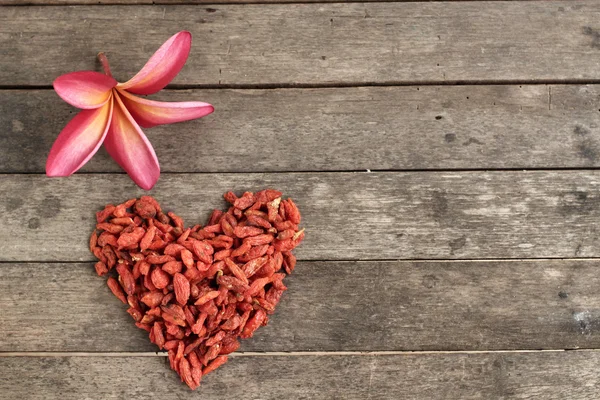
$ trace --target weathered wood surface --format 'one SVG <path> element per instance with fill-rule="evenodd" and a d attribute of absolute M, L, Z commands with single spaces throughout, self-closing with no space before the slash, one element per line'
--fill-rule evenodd
<path fill-rule="evenodd" d="M 483 350 L 495 350 L 600 348 L 600 278 L 598 274 L 600 260 L 557 261 L 538 260 L 534 261 L 444 262 L 301 262 L 292 276 L 286 280 L 289 288 L 268 326 L 259 330 L 251 340 L 243 341 L 242 351 L 286 351 Z M 150 344 L 147 333 L 135 327 L 125 307 L 110 293 L 103 278 L 96 277 L 91 264 L 0 264 L 0 307 L 3 311 L 3 322 L 0 326 L 0 352 L 23 351 L 125 352 L 156 351 L 156 347 Z"/>
<path fill-rule="evenodd" d="M 566 399 L 589 400 L 597 399 L 600 353 L 595 351 L 560 352 L 453 354 L 349 355 L 281 356 L 272 355 L 232 357 L 225 366 L 205 377 L 197 392 L 191 392 L 169 368 L 165 357 L 0 357 L 0 393 L 9 394 L 11 399 L 51 400 L 110 399 L 145 399 L 152 398 L 169 400 L 238 398 L 243 399 L 438 399 Z"/>
<path fill-rule="evenodd" d="M 164 174 L 152 193 L 167 210 L 175 210 L 190 225 L 205 221 L 212 209 L 225 207 L 222 194 L 231 189 L 240 191 L 274 187 L 296 200 L 304 216 L 303 225 L 308 231 L 304 244 L 296 250 L 300 260 L 519 258 L 596 257 L 600 254 L 600 238 L 597 233 L 597 222 L 600 217 L 600 171 L 576 171 L 425 172 L 220 174 Z M 0 218 L 3 222 L 0 238 L 3 248 L 0 261 L 92 261 L 87 245 L 89 235 L 95 223 L 95 212 L 108 203 L 135 197 L 144 193 L 124 174 L 80 174 L 64 179 L 53 179 L 40 175 L 0 175 L 0 186 L 4 193 L 0 200 Z"/>
<path fill-rule="evenodd" d="M 597 399 L 600 359 L 599 351 L 498 352 L 494 350 L 589 349 L 600 348 L 599 263 L 600 171 L 551 169 L 600 167 L 600 86 L 567 83 L 599 83 L 600 3 L 596 1 L 382 2 L 311 4 L 269 4 L 272 0 L 225 0 L 266 4 L 222 5 L 223 0 L 192 0 L 181 6 L 151 5 L 149 0 L 0 0 L 0 19 L 0 218 L 0 310 L 0 352 L 36 352 L 37 357 L 0 356 L 0 399 L 184 399 L 188 398 L 333 399 Z M 41 175 L 51 142 L 75 111 L 58 99 L 48 88 L 57 75 L 79 69 L 98 69 L 95 53 L 106 50 L 118 79 L 132 76 L 168 36 L 185 28 L 195 35 L 191 57 L 172 87 L 197 89 L 164 92 L 163 100 L 196 99 L 214 103 L 218 113 L 199 121 L 149 131 L 165 172 L 152 194 L 191 224 L 203 221 L 213 207 L 222 207 L 221 193 L 275 187 L 297 200 L 309 235 L 297 252 L 300 261 L 277 313 L 241 350 L 267 354 L 236 354 L 226 366 L 206 378 L 199 392 L 190 392 L 168 368 L 163 357 L 140 353 L 156 350 L 93 271 L 87 243 L 96 210 L 106 203 L 142 194 L 102 151 L 76 177 L 54 181 Z M 546 171 L 451 172 L 447 170 L 540 168 Z M 91 4 L 72 7 L 19 7 L 30 4 Z M 51 352 L 84 352 L 84 357 L 47 355 Z M 449 86 L 456 82 L 499 85 Z M 139 6 L 91 6 L 98 2 Z M 518 258 L 572 258 L 561 260 L 522 260 Z M 341 172 L 371 169 L 401 172 Z M 454 259 L 458 261 L 413 261 L 409 259 Z M 182 0 L 158 0 L 163 3 L 183 4 Z M 490 258 L 515 259 L 467 261 Z"/>
<path fill-rule="evenodd" d="M 209 90 L 167 91 L 159 97 L 171 101 L 195 99 L 208 101 L 215 105 L 216 113 L 201 120 L 145 130 L 158 153 L 163 172 L 233 172 L 357 170 L 380 169 L 564 168 L 600 166 L 600 115 L 597 100 L 600 95 L 600 85 L 500 85 L 496 86 L 448 86 L 249 90 Z M 55 138 L 76 111 L 58 98 L 52 90 L 7 90 L 0 93 L 0 173 L 44 172 L 46 156 Z M 121 169 L 102 149 L 82 170 L 89 172 L 115 172 Z"/>
<path fill-rule="evenodd" d="M 95 56 L 100 51 L 106 51 L 118 79 L 125 79 L 138 71 L 160 44 L 179 29 L 191 30 L 195 38 L 188 63 L 173 83 L 180 85 L 227 85 L 375 83 L 446 82 L 462 81 L 597 80 L 600 43 L 600 3 L 595 0 L 580 1 L 522 2 L 426 2 L 378 3 L 221 5 L 209 8 L 202 6 L 153 6 L 3 7 L 0 17 L 3 32 L 0 36 L 0 85 L 49 85 L 58 75 L 75 70 L 99 68 Z"/>
<path fill-rule="evenodd" d="M 94 5 L 98 4 L 109 5 L 119 5 L 123 4 L 140 5 L 148 4 L 157 5 L 172 5 L 181 4 L 185 5 L 196 4 L 202 4 L 206 5 L 217 4 L 230 4 L 237 3 L 242 4 L 265 3 L 317 3 L 340 2 L 340 0 L 0 0 L 0 5 Z M 398 2 L 415 1 L 415 0 L 345 0 L 343 2 Z M 486 0 L 489 1 L 539 1 L 537 0 Z M 468 1 L 480 1 L 478 0 L 442 0 L 447 2 Z M 432 0 L 423 0 L 427 2 Z"/>

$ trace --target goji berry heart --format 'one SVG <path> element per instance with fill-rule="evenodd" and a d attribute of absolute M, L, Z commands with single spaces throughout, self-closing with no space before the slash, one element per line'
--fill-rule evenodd
<path fill-rule="evenodd" d="M 239 197 L 230 191 L 223 196 L 232 205 L 226 212 L 214 210 L 205 227 L 198 225 L 185 229 L 183 219 L 171 212 L 164 214 L 157 200 L 148 196 L 129 200 L 117 206 L 109 205 L 96 214 L 97 225 L 90 239 L 90 250 L 99 260 L 94 267 L 99 276 L 104 276 L 115 268 L 117 278 L 110 276 L 106 282 L 113 294 L 130 307 L 127 311 L 135 321 L 136 326 L 149 332 L 149 339 L 161 349 L 167 350 L 171 367 L 191 389 L 197 388 L 202 377 L 225 363 L 229 354 L 239 348 L 238 338 L 249 338 L 261 326 L 268 324 L 268 315 L 272 314 L 286 288 L 282 280 L 295 269 L 296 257 L 290 252 L 304 239 L 304 230 L 299 230 L 300 216 L 298 208 L 291 199 L 281 200 L 281 192 L 269 189 L 254 194 L 247 192 Z"/>

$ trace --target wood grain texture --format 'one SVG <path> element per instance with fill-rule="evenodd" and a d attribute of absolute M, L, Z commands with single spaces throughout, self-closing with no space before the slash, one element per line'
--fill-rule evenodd
<path fill-rule="evenodd" d="M 140 399 L 156 398 L 168 400 L 241 398 L 260 399 L 390 399 L 565 399 L 590 400 L 597 398 L 598 373 L 600 366 L 600 354 L 595 351 L 577 351 L 573 352 L 549 352 L 490 354 L 459 354 L 348 356 L 277 356 L 235 357 L 215 372 L 203 378 L 202 385 L 196 392 L 191 392 L 169 368 L 165 357 L 0 357 L 0 393 L 11 399 L 52 400 L 109 399 Z"/>
<path fill-rule="evenodd" d="M 0 18 L 4 33 L 0 36 L 0 85 L 49 85 L 60 74 L 76 70 L 97 69 L 96 53 L 106 51 L 117 79 L 126 79 L 139 70 L 151 55 L 174 31 L 174 27 L 191 31 L 195 38 L 188 63 L 173 83 L 180 85 L 288 85 L 301 84 L 449 82 L 490 80 L 506 81 L 598 79 L 598 67 L 600 3 L 594 0 L 578 1 L 522 2 L 441 2 L 305 4 L 275 4 L 200 6 L 151 6 L 3 7 Z"/>
<path fill-rule="evenodd" d="M 166 91 L 159 98 L 172 101 L 196 99 L 210 102 L 216 106 L 216 113 L 198 121 L 157 127 L 146 131 L 158 154 L 163 172 L 233 172 L 355 170 L 378 169 L 571 168 L 600 166 L 600 114 L 597 99 L 600 94 L 600 85 L 501 85 L 489 86 L 363 87 L 359 88 L 248 90 L 210 90 Z M 0 94 L 0 168 L 3 173 L 44 172 L 46 156 L 55 138 L 76 111 L 62 101 L 50 90 L 7 90 Z M 88 172 L 116 172 L 119 168 L 103 149 L 82 170 Z"/>
<path fill-rule="evenodd" d="M 198 4 L 202 5 L 221 4 L 242 4 L 265 3 L 271 3 L 275 4 L 282 3 L 319 3 L 340 2 L 340 0 L 0 0 L 0 5 L 94 5 L 100 4 L 107 5 L 122 5 L 126 4 L 137 5 L 176 5 L 180 4 L 183 5 Z M 361 0 L 360 2 L 409 2 L 419 0 Z M 489 1 L 539 1 L 537 0 L 486 0 Z M 479 0 L 442 0 L 452 2 L 463 1 L 481 1 Z M 350 1 L 344 0 L 344 2 L 359 2 L 358 0 L 352 0 Z M 442 1 L 440 0 L 432 0 L 435 1 Z"/>
<path fill-rule="evenodd" d="M 600 299 L 598 271 L 600 260 L 557 261 L 540 260 L 536 261 L 442 262 L 300 262 L 294 274 L 286 280 L 289 288 L 268 326 L 259 330 L 252 339 L 243 341 L 242 351 L 279 352 L 302 351 L 497 350 L 599 348 L 600 344 Z M 94 275 L 93 264 L 36 264 L 0 264 L 0 306 L 4 314 L 0 330 L 0 352 L 20 351 L 25 352 L 53 351 L 62 352 L 152 352 L 158 349 L 148 341 L 148 333 L 135 327 L 125 307 L 110 292 L 103 279 Z"/>
<path fill-rule="evenodd" d="M 164 174 L 152 193 L 167 210 L 175 210 L 190 225 L 205 221 L 212 209 L 225 207 L 222 194 L 231 189 L 241 192 L 269 187 L 277 188 L 297 202 L 304 216 L 303 225 L 308 231 L 304 243 L 296 250 L 300 260 L 431 259 L 596 257 L 600 255 L 600 241 L 596 222 L 600 217 L 600 171 L 579 171 L 429 172 L 222 174 Z M 92 261 L 87 244 L 89 235 L 95 223 L 94 212 L 109 203 L 121 201 L 144 194 L 125 174 L 80 174 L 64 179 L 52 179 L 38 175 L 0 175 L 0 186 L 5 194 L 0 198 L 0 218 L 3 222 L 0 238 L 3 248 L 0 261 Z"/>

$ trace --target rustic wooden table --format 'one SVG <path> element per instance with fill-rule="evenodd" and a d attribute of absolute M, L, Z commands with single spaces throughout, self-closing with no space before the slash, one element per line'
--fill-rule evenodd
<path fill-rule="evenodd" d="M 287 0 L 237 0 L 230 4 L 203 4 L 198 0 L 0 0 L 0 311 L 0 399 L 162 399 L 596 399 L 600 397 L 600 231 L 600 1 L 414 1 L 282 4 Z M 132 76 L 163 41 L 182 28 L 192 32 L 194 39 L 189 62 L 161 99 L 198 99 L 214 104 L 217 112 L 201 120 L 146 131 L 161 160 L 163 175 L 151 194 L 191 223 L 205 220 L 211 208 L 223 206 L 221 193 L 275 187 L 298 200 L 309 235 L 297 252 L 300 261 L 280 306 L 269 325 L 247 341 L 227 365 L 205 379 L 196 393 L 184 386 L 101 280 L 95 276 L 87 243 L 97 208 L 143 194 L 102 150 L 81 172 L 65 180 L 44 177 L 45 157 L 55 137 L 75 111 L 50 90 L 54 77 L 78 69 L 99 69 L 95 53 L 106 51 L 117 79 Z"/>

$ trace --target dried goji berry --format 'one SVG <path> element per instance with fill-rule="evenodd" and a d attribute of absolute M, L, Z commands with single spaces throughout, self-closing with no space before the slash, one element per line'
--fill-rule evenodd
<path fill-rule="evenodd" d="M 117 258 L 114 251 L 113 250 L 110 246 L 111 245 L 106 245 L 102 247 L 102 253 L 104 256 L 106 261 L 102 261 L 107 265 L 109 269 L 111 269 L 115 266 L 117 262 Z"/>
<path fill-rule="evenodd" d="M 212 259 L 211 254 L 210 254 L 206 251 L 208 246 L 212 249 L 212 246 L 206 245 L 205 243 L 197 240 L 193 242 L 193 251 L 197 258 L 201 261 L 208 264 L 211 264 L 213 260 Z"/>
<path fill-rule="evenodd" d="M 156 208 L 152 201 L 150 201 L 145 195 L 143 197 L 136 201 L 134 207 L 135 211 L 141 218 L 148 219 L 154 218 L 157 212 Z"/>
<path fill-rule="evenodd" d="M 210 291 L 200 297 L 196 300 L 194 304 L 198 305 L 202 305 L 206 303 L 211 300 L 215 299 L 219 295 L 219 291 Z"/>
<path fill-rule="evenodd" d="M 242 255 L 249 251 L 252 247 L 249 243 L 245 242 L 244 242 L 237 248 L 231 251 L 231 257 L 237 257 Z"/>
<path fill-rule="evenodd" d="M 122 248 L 138 244 L 146 233 L 145 229 L 141 227 L 135 227 L 131 233 L 124 233 L 120 235 L 117 242 L 119 247 Z"/>
<path fill-rule="evenodd" d="M 270 229 L 272 226 L 270 222 L 266 219 L 262 217 L 254 215 L 247 215 L 247 221 L 248 225 L 259 227 L 266 229 Z"/>
<path fill-rule="evenodd" d="M 226 355 L 240 348 L 238 338 L 251 336 L 258 327 L 265 325 L 286 288 L 282 279 L 287 275 L 280 268 L 291 274 L 296 264 L 296 258 L 289 252 L 304 239 L 304 231 L 298 228 L 301 218 L 296 204 L 290 199 L 282 200 L 280 192 L 268 189 L 255 193 L 246 192 L 239 198 L 230 192 L 224 196 L 233 205 L 226 212 L 215 210 L 204 228 L 199 224 L 185 230 L 182 218 L 171 212 L 163 213 L 158 202 L 149 196 L 129 200 L 116 206 L 109 205 L 97 214 L 97 225 L 90 238 L 90 249 L 99 260 L 95 267 L 98 274 L 103 275 L 116 265 L 118 280 L 112 277 L 107 282 L 111 290 L 120 299 L 129 304 L 128 312 L 138 327 L 149 332 L 150 340 L 168 351 L 170 365 L 192 389 L 199 385 L 203 373 L 209 373 L 228 360 Z"/>
<path fill-rule="evenodd" d="M 170 282 L 170 277 L 166 272 L 159 268 L 156 268 L 152 271 L 151 276 L 152 282 L 155 287 L 159 289 L 162 289 L 166 287 Z"/>
<path fill-rule="evenodd" d="M 226 264 L 235 277 L 242 281 L 244 284 L 248 285 L 249 283 L 244 271 L 233 261 L 232 262 L 231 258 L 226 258 L 225 261 Z"/>
<path fill-rule="evenodd" d="M 106 265 L 106 264 L 101 261 L 98 261 L 95 265 L 95 269 L 97 274 L 100 276 L 102 276 L 108 273 L 108 269 Z"/>
<path fill-rule="evenodd" d="M 130 217 L 122 217 L 118 218 L 115 218 L 111 219 L 111 223 L 114 224 L 126 226 L 133 225 L 134 223 L 133 219 Z"/>
<path fill-rule="evenodd" d="M 180 244 L 176 243 L 170 243 L 164 248 L 163 252 L 165 255 L 169 255 L 175 257 L 179 256 L 181 251 L 186 248 Z"/>
<path fill-rule="evenodd" d="M 175 299 L 175 295 L 174 292 L 167 291 L 162 300 L 161 303 L 162 306 L 165 306 L 171 302 Z M 165 291 L 164 289 L 163 291 Z"/>
<path fill-rule="evenodd" d="M 115 205 L 110 204 L 106 206 L 103 210 L 96 213 L 96 217 L 97 223 L 100 223 L 105 222 L 108 217 L 110 217 L 115 209 Z"/>
<path fill-rule="evenodd" d="M 165 341 L 162 329 L 159 323 L 158 322 L 154 322 L 152 333 L 154 334 L 154 343 L 161 349 L 164 347 Z"/>
<path fill-rule="evenodd" d="M 256 258 L 252 260 L 247 262 L 243 267 L 243 270 L 246 277 L 249 278 L 255 274 L 268 260 L 268 258 L 266 257 L 262 257 L 260 258 Z"/>
<path fill-rule="evenodd" d="M 178 227 L 183 230 L 184 225 L 183 224 L 183 220 L 178 216 L 172 212 L 168 212 L 168 214 L 167 214 L 171 219 L 177 228 Z"/>
<path fill-rule="evenodd" d="M 181 376 L 181 377 L 188 386 L 193 390 L 197 389 L 197 385 L 194 381 L 191 370 L 188 360 L 184 357 L 183 356 L 179 362 L 179 372 Z"/>
<path fill-rule="evenodd" d="M 115 278 L 111 277 L 109 277 L 107 281 L 107 284 L 110 289 L 115 296 L 125 304 L 127 304 L 127 302 L 125 294 L 121 286 Z"/>
<path fill-rule="evenodd" d="M 217 343 L 210 347 L 209 348 L 207 352 L 205 354 L 201 361 L 203 365 L 208 365 L 208 363 L 219 355 L 221 348 L 220 344 Z"/>
<path fill-rule="evenodd" d="M 232 276 L 228 276 L 222 275 L 217 278 L 217 283 L 222 286 L 229 290 L 232 290 L 239 293 L 243 293 L 250 288 L 249 286 L 239 279 Z"/>
<path fill-rule="evenodd" d="M 173 277 L 173 282 L 174 290 L 177 302 L 182 305 L 186 304 L 190 296 L 190 284 L 187 278 L 183 275 L 177 272 Z"/>
<path fill-rule="evenodd" d="M 240 333 L 240 337 L 244 338 L 248 338 L 253 336 L 254 331 L 262 324 L 267 315 L 266 315 L 265 311 L 261 310 L 257 310 L 252 318 L 251 317 L 245 325 L 243 331 Z"/>
<path fill-rule="evenodd" d="M 247 262 L 254 259 L 258 258 L 266 254 L 269 248 L 269 244 L 264 244 L 266 245 L 261 245 L 253 247 L 248 251 L 244 254 L 238 257 L 238 260 L 242 262 Z"/>
<path fill-rule="evenodd" d="M 223 218 L 222 217 L 220 225 L 221 224 L 222 231 L 225 235 L 230 236 L 234 236 L 234 229 L 226 218 Z"/>
<path fill-rule="evenodd" d="M 255 246 L 267 244 L 273 241 L 274 238 L 272 234 L 262 234 L 257 236 L 249 237 L 245 238 L 244 241 L 252 246 Z"/>
<path fill-rule="evenodd" d="M 143 316 L 140 310 L 136 309 L 137 308 L 130 307 L 127 311 L 132 317 L 136 322 L 140 322 L 143 317 Z"/>
<path fill-rule="evenodd" d="M 104 222 L 105 223 L 100 223 L 96 225 L 96 229 L 103 231 L 106 231 L 113 234 L 117 234 L 121 232 L 124 228 L 123 226 Z"/>
<path fill-rule="evenodd" d="M 236 340 L 233 341 L 226 344 L 222 344 L 221 348 L 220 355 L 225 355 L 229 354 L 238 350 L 240 346 L 240 342 Z"/>
<path fill-rule="evenodd" d="M 180 253 L 181 259 L 184 265 L 189 268 L 194 266 L 196 264 L 195 263 L 192 252 L 184 248 L 185 249 L 182 249 Z"/>
<path fill-rule="evenodd" d="M 129 269 L 125 264 L 119 263 L 116 268 L 123 288 L 128 295 L 134 295 L 136 288 L 136 283 L 132 273 Z"/>
<path fill-rule="evenodd" d="M 261 234 L 264 232 L 263 229 L 257 227 L 251 226 L 241 226 L 239 225 L 234 228 L 234 235 L 239 238 L 244 238 L 252 236 L 256 236 Z"/>
<path fill-rule="evenodd" d="M 211 347 L 209 346 L 213 346 L 216 344 L 221 342 L 224 337 L 225 337 L 226 333 L 225 331 L 220 331 L 211 337 L 206 340 L 205 345 Z"/>
<path fill-rule="evenodd" d="M 174 257 L 169 255 L 158 255 L 152 254 L 148 256 L 147 256 L 145 260 L 149 263 L 152 264 L 164 264 L 171 261 L 176 261 Z"/>
<path fill-rule="evenodd" d="M 218 368 L 227 362 L 228 358 L 228 356 L 224 355 L 222 356 L 217 357 L 202 370 L 202 375 L 204 376 Z"/>
<path fill-rule="evenodd" d="M 162 265 L 162 270 L 166 272 L 171 275 L 174 275 L 182 271 L 183 266 L 182 262 L 178 261 L 169 261 Z"/>
<path fill-rule="evenodd" d="M 243 210 L 251 206 L 255 201 L 254 194 L 250 192 L 245 192 L 242 196 L 236 200 L 235 200 L 233 204 L 235 208 L 242 210 Z"/>
<path fill-rule="evenodd" d="M 97 246 L 98 235 L 96 230 L 95 229 L 90 237 L 89 244 L 90 252 L 91 250 L 92 254 Z"/>
<path fill-rule="evenodd" d="M 221 325 L 221 329 L 228 331 L 234 330 L 238 328 L 241 322 L 241 316 L 237 314 L 227 320 L 226 322 Z"/>
<path fill-rule="evenodd" d="M 152 243 L 156 234 L 157 229 L 156 226 L 150 226 L 144 235 L 140 242 L 140 250 L 146 250 Z"/>
<path fill-rule="evenodd" d="M 223 214 L 224 213 L 220 210 L 215 209 L 211 214 L 211 215 L 209 218 L 207 225 L 209 226 L 217 224 Z"/>
<path fill-rule="evenodd" d="M 148 307 L 152 308 L 156 307 L 161 304 L 161 302 L 164 296 L 162 292 L 158 291 L 147 291 L 140 299 L 140 301 L 147 305 Z"/>

